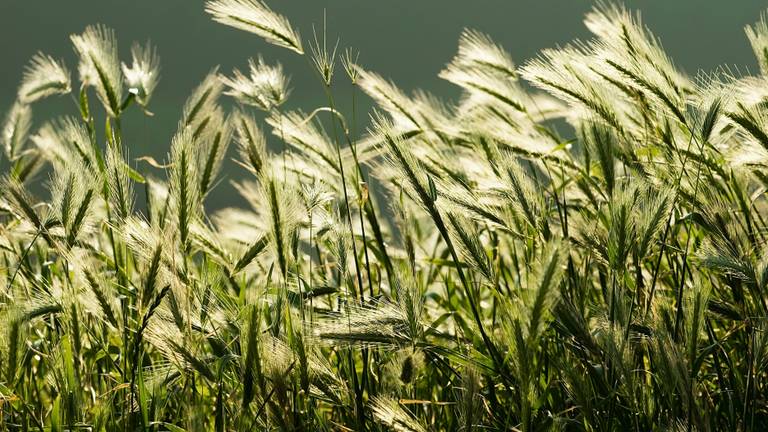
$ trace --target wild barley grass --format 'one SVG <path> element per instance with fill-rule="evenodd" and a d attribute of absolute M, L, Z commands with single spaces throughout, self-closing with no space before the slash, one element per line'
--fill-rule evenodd
<path fill-rule="evenodd" d="M 439 75 L 464 91 L 459 102 L 443 101 L 421 90 L 409 95 L 387 79 L 358 65 L 355 51 L 315 36 L 306 54 L 303 40 L 287 19 L 258 0 L 210 0 L 204 8 L 216 21 L 251 33 L 307 59 L 329 99 L 325 106 L 285 110 L 290 84 L 279 62 L 250 58 L 248 72 L 212 70 L 179 109 L 181 117 L 166 160 L 140 159 L 167 172 L 163 179 L 142 172 L 121 132 L 124 112 L 138 108 L 149 115 L 160 75 L 159 57 L 153 45 L 133 45 L 130 64 L 119 61 L 115 31 L 93 25 L 71 38 L 78 58 L 75 107 L 61 118 L 32 122 L 32 109 L 38 100 L 74 92 L 68 67 L 48 54 L 36 53 L 25 70 L 18 94 L 2 125 L 3 173 L 0 198 L 0 424 L 2 430 L 372 430 L 762 430 L 768 427 L 768 257 L 766 242 L 768 142 L 768 29 L 764 18 L 745 30 L 761 70 L 757 76 L 735 75 L 724 69 L 694 77 L 681 73 L 637 15 L 617 6 L 599 6 L 585 17 L 592 39 L 545 51 L 519 66 L 487 35 L 467 28 L 460 36 L 457 53 Z M 206 211 L 206 199 L 220 186 L 222 161 L 231 154 L 250 177 L 233 185 L 245 207 Z M 363 92 L 379 105 L 367 118 L 343 116 L 334 89 L 352 84 L 354 100 Z M 34 197 L 30 187 L 41 182 L 48 192 Z"/>

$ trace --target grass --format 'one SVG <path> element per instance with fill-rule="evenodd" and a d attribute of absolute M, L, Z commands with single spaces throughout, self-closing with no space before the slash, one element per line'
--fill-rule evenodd
<path fill-rule="evenodd" d="M 167 173 L 159 178 L 130 159 L 131 143 L 122 141 L 122 116 L 132 108 L 148 113 L 160 73 L 156 48 L 134 44 L 130 66 L 119 61 L 115 32 L 97 25 L 71 37 L 79 62 L 77 87 L 64 63 L 42 52 L 31 60 L 1 132 L 5 168 L 0 189 L 0 430 L 106 430 L 325 430 L 332 431 L 521 430 L 715 430 L 756 431 L 768 428 L 768 246 L 768 104 L 768 27 L 765 18 L 745 30 L 761 67 L 758 76 L 735 76 L 724 69 L 692 78 L 678 70 L 637 16 L 618 6 L 600 5 L 585 17 L 592 39 L 549 50 L 517 67 L 505 50 L 479 31 L 467 30 L 440 76 L 463 89 L 459 102 L 442 101 L 425 92 L 406 94 L 390 81 L 356 64 L 356 52 L 317 36 L 305 42 L 287 19 L 259 0 L 210 0 L 204 8 L 217 22 L 243 30 L 305 58 L 327 95 L 327 104 L 298 112 L 284 109 L 290 86 L 281 66 L 264 58 L 250 59 L 248 72 L 211 70 L 179 110 L 182 116 L 165 161 L 140 158 Z M 245 208 L 205 210 L 226 157 L 234 157 L 250 178 L 234 184 Z M 32 108 L 39 99 L 68 94 L 75 104 L 68 116 L 32 124 Z M 379 105 L 367 118 L 355 113 L 355 100 L 365 94 Z M 341 84 L 355 88 L 351 102 L 333 98 Z"/>

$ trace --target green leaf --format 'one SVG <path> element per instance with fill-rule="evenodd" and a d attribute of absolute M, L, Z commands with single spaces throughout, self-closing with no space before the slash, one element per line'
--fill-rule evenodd
<path fill-rule="evenodd" d="M 136 367 L 136 376 L 138 391 L 138 398 L 141 414 L 143 425 L 149 425 L 149 403 L 150 395 L 147 389 L 144 379 L 143 373 L 143 369 L 141 366 L 142 361 L 139 359 L 139 363 Z"/>
<path fill-rule="evenodd" d="M 59 432 L 63 431 L 61 424 L 61 418 L 62 412 L 61 414 L 60 399 L 60 393 L 55 399 L 53 405 L 51 413 L 51 432 Z"/>
<path fill-rule="evenodd" d="M 87 93 L 87 89 L 85 86 L 81 88 L 79 100 L 79 105 L 81 117 L 86 124 L 90 118 L 89 103 Z"/>
<path fill-rule="evenodd" d="M 153 422 L 149 425 L 151 426 L 155 426 L 156 425 L 161 426 L 165 428 L 170 432 L 186 432 L 186 429 L 180 427 L 166 422 Z"/>
<path fill-rule="evenodd" d="M 428 191 L 429 197 L 433 203 L 437 201 L 437 192 L 436 187 L 434 181 L 432 177 L 428 175 L 427 177 L 428 181 Z"/>

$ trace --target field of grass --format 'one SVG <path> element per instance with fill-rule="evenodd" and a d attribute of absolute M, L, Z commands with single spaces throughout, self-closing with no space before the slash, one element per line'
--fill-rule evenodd
<path fill-rule="evenodd" d="M 40 53 L 26 67 L 16 100 L 0 129 L 4 169 L 0 183 L 0 430 L 27 431 L 306 431 L 508 431 L 585 430 L 759 431 L 768 428 L 768 26 L 765 18 L 745 29 L 760 66 L 759 75 L 737 74 L 725 69 L 693 77 L 680 72 L 636 14 L 615 6 L 599 6 L 585 17 L 593 39 L 546 51 L 519 66 L 485 34 L 466 29 L 441 77 L 463 89 L 460 101 L 443 101 L 423 91 L 407 94 L 385 78 L 358 65 L 356 53 L 318 35 L 303 39 L 286 18 L 258 0 L 209 0 L 204 9 L 213 19 L 305 57 L 327 94 L 327 104 L 295 112 L 283 108 L 290 85 L 280 64 L 260 57 L 251 60 L 247 71 L 212 70 L 178 110 L 181 117 L 166 160 L 138 159 L 121 133 L 123 113 L 133 109 L 152 114 L 151 96 L 159 80 L 159 59 L 153 46 L 134 45 L 131 59 L 119 60 L 114 31 L 95 25 L 70 38 L 79 59 L 75 75 L 56 58 Z M 35 102 L 57 94 L 73 99 L 72 111 L 57 119 L 31 119 Z M 232 186 L 242 196 L 239 208 L 206 210 L 207 195 Z M 249 180 L 219 185 L 224 158 L 235 158 Z M 371 97 L 378 106 L 372 113 L 355 112 L 355 98 Z M 334 100 L 337 86 L 354 86 L 352 101 Z"/>

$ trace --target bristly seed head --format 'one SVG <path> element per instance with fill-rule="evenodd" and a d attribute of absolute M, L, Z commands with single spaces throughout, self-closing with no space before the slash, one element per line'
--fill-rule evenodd
<path fill-rule="evenodd" d="M 80 59 L 78 68 L 82 85 L 95 87 L 98 96 L 107 111 L 111 116 L 116 117 L 119 113 L 122 100 L 123 78 L 117 51 L 117 43 L 114 30 L 102 25 L 88 26 L 82 34 L 70 36 L 71 40 Z"/>
<path fill-rule="evenodd" d="M 290 80 L 283 73 L 282 65 L 278 64 L 274 66 L 268 65 L 259 56 L 256 61 L 250 58 L 249 63 L 250 74 L 248 77 L 235 68 L 232 78 L 222 77 L 222 82 L 230 89 L 224 93 L 233 97 L 241 103 L 252 106 L 264 111 L 270 111 L 284 103 L 290 92 L 287 87 Z"/>
<path fill-rule="evenodd" d="M 71 90 L 71 84 L 69 72 L 63 62 L 58 62 L 50 56 L 39 52 L 32 59 L 27 67 L 20 87 L 18 93 L 19 100 L 24 103 L 31 103 L 52 95 L 59 94 L 68 94 Z"/>
<path fill-rule="evenodd" d="M 144 46 L 135 43 L 131 48 L 132 58 L 132 64 L 130 67 L 123 62 L 122 69 L 125 76 L 125 80 L 129 93 L 133 94 L 139 104 L 143 107 L 147 106 L 154 90 L 158 84 L 160 68 L 159 61 L 159 57 L 154 47 L 148 43 Z"/>
<path fill-rule="evenodd" d="M 257 0 L 209 0 L 205 6 L 206 12 L 212 15 L 214 20 L 220 23 L 253 33 L 263 38 L 269 43 L 289 49 L 299 54 L 304 54 L 300 37 L 285 17 L 272 11 L 264 2 Z"/>
<path fill-rule="evenodd" d="M 325 18 L 324 14 L 324 23 L 322 41 L 322 46 L 321 46 L 313 25 L 313 35 L 314 39 L 311 47 L 312 53 L 312 61 L 315 68 L 319 74 L 323 82 L 326 86 L 330 86 L 334 70 L 335 59 L 339 41 L 337 40 L 331 52 L 328 51 Z"/>
<path fill-rule="evenodd" d="M 341 57 L 341 61 L 344 68 L 352 83 L 356 85 L 359 73 L 357 64 L 359 57 L 359 52 L 355 52 L 350 48 L 346 48 L 344 52 Z"/>

